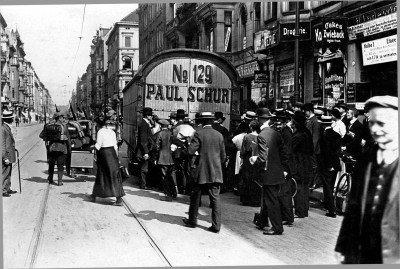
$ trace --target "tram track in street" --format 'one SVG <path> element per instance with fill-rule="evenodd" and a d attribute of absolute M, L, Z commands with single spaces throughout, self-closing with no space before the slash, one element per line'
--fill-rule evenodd
<path fill-rule="evenodd" d="M 133 216 L 142 229 L 146 235 L 151 246 L 155 251 L 157 254 L 167 267 L 172 267 L 172 265 L 162 250 L 160 246 L 159 246 L 154 238 L 143 222 L 137 217 L 137 214 L 134 208 L 123 198 L 122 197 L 125 209 Z"/>

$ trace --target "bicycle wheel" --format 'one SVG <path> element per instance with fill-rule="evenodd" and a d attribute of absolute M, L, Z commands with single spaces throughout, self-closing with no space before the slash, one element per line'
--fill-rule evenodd
<path fill-rule="evenodd" d="M 335 187 L 334 198 L 334 203 L 338 214 L 343 214 L 345 209 L 346 201 L 347 196 L 350 188 L 350 176 L 348 173 L 344 173 L 339 179 Z"/>

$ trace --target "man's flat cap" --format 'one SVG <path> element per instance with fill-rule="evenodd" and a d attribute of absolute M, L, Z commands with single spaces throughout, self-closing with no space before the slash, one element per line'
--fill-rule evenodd
<path fill-rule="evenodd" d="M 392 108 L 396 110 L 398 110 L 398 97 L 391 96 L 387 95 L 383 96 L 375 96 L 367 100 L 365 104 L 364 109 L 365 111 L 369 111 L 372 108 L 377 107 L 381 107 Z"/>

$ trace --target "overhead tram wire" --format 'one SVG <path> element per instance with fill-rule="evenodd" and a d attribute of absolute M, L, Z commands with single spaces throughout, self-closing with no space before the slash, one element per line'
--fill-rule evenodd
<path fill-rule="evenodd" d="M 82 20 L 80 36 L 78 37 L 79 39 L 78 47 L 77 48 L 73 62 L 72 66 L 71 67 L 70 74 L 69 72 L 68 79 L 71 76 L 72 70 L 74 66 L 77 56 L 80 46 L 81 40 L 83 38 L 82 36 L 84 21 L 85 17 L 86 3 L 84 6 L 83 16 Z"/>

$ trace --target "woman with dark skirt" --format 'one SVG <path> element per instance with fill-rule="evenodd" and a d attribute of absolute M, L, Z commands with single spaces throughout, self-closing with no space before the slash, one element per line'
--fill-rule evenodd
<path fill-rule="evenodd" d="M 116 137 L 116 134 L 110 126 L 111 121 L 106 121 L 101 117 L 97 122 L 99 129 L 97 136 L 96 144 L 93 146 L 96 148 L 97 164 L 97 173 L 92 193 L 88 198 L 94 203 L 97 197 L 103 198 L 112 197 L 116 197 L 116 202 L 112 205 L 119 206 L 123 206 L 122 197 L 125 195 L 122 184 L 122 179 L 119 168 L 119 160 L 117 155 L 118 149 Z"/>
<path fill-rule="evenodd" d="M 240 153 L 243 163 L 241 171 L 242 183 L 239 187 L 240 196 L 240 200 L 244 206 L 260 206 L 261 196 L 261 189 L 254 181 L 256 180 L 257 174 L 255 170 L 251 164 L 250 165 L 249 158 L 252 156 L 257 156 L 258 152 L 257 143 L 257 138 L 259 130 L 259 124 L 257 120 L 252 120 L 249 125 L 250 129 L 250 133 L 244 136 L 244 137 Z"/>

